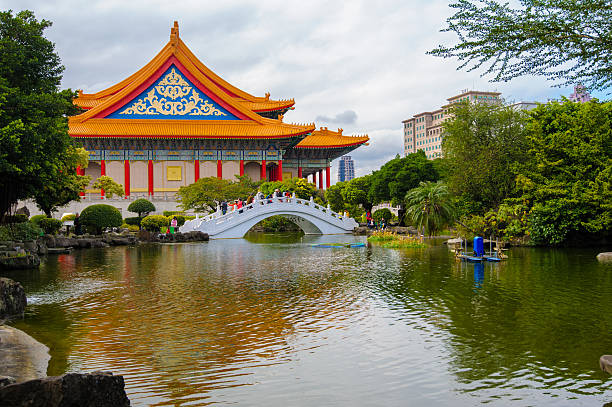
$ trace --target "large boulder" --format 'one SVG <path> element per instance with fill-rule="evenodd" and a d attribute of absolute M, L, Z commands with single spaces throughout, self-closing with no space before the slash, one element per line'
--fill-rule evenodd
<path fill-rule="evenodd" d="M 602 370 L 610 374 L 612 374 L 612 355 L 604 355 L 600 357 L 600 366 Z"/>
<path fill-rule="evenodd" d="M 0 325 L 0 375 L 12 377 L 18 381 L 24 381 L 46 377 L 46 374 L 50 357 L 48 348 L 24 332 L 11 326 Z"/>
<path fill-rule="evenodd" d="M 70 373 L 64 375 L 32 380 L 0 387 L 0 407 L 26 407 L 70 407 L 74 406 L 85 407 L 104 407 L 111 406 L 116 407 L 131 406 L 124 388 L 124 380 L 122 376 L 114 376 L 110 373 L 104 372 L 95 372 L 86 374 Z"/>
<path fill-rule="evenodd" d="M 0 278 L 0 319 L 11 316 L 22 316 L 25 310 L 27 303 L 25 292 L 20 283 L 7 278 Z"/>
<path fill-rule="evenodd" d="M 600 262 L 612 262 L 612 252 L 602 252 L 597 255 L 597 260 Z"/>
<path fill-rule="evenodd" d="M 40 258 L 35 254 L 28 253 L 6 252 L 10 255 L 6 256 L 0 256 L 0 269 L 9 270 L 15 270 L 34 269 L 39 267 L 40 263 Z"/>

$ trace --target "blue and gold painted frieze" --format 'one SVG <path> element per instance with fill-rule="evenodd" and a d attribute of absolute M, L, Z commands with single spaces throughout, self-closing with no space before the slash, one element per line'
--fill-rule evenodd
<path fill-rule="evenodd" d="M 106 117 L 108 118 L 123 119 L 161 119 L 216 120 L 240 120 L 238 118 L 213 100 L 199 89 L 181 73 L 179 69 L 173 64 L 163 73 L 159 79 L 131 101 Z"/>
<path fill-rule="evenodd" d="M 242 158 L 242 151 L 240 150 L 222 150 L 221 153 L 221 159 L 230 161 L 233 160 L 241 160 Z"/>
<path fill-rule="evenodd" d="M 153 159 L 159 161 L 191 161 L 195 159 L 195 155 L 196 151 L 194 150 L 153 150 Z"/>
<path fill-rule="evenodd" d="M 243 150 L 244 160 L 258 161 L 263 159 L 262 158 L 263 154 L 262 154 L 261 150 Z"/>
<path fill-rule="evenodd" d="M 215 161 L 219 159 L 218 151 L 216 150 L 199 150 L 198 153 L 199 160 L 206 161 Z"/>

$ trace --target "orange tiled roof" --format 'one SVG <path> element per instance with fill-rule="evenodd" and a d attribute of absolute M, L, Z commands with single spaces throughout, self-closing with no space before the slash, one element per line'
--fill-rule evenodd
<path fill-rule="evenodd" d="M 74 102 L 77 106 L 87 109 L 94 108 L 109 97 L 117 93 L 139 78 L 150 74 L 150 68 L 160 62 L 160 60 L 166 61 L 168 51 L 180 52 L 196 67 L 199 72 L 205 76 L 221 90 L 238 101 L 245 102 L 244 106 L 256 112 L 280 110 L 292 107 L 295 103 L 294 99 L 284 100 L 273 100 L 269 98 L 269 92 L 263 97 L 256 97 L 232 85 L 223 79 L 211 70 L 197 58 L 179 37 L 178 32 L 178 24 L 175 20 L 174 26 L 171 30 L 171 39 L 151 61 L 138 71 L 122 81 L 108 88 L 93 94 L 86 94 L 81 91 L 78 97 Z"/>
<path fill-rule="evenodd" d="M 366 135 L 358 136 L 342 136 L 343 129 L 339 129 L 335 132 L 325 127 L 311 133 L 313 134 L 306 137 L 295 146 L 298 148 L 340 148 L 354 146 L 358 146 L 368 142 L 370 137 Z"/>
<path fill-rule="evenodd" d="M 252 121 L 217 121 L 146 119 L 91 119 L 81 123 L 73 122 L 71 117 L 69 121 L 70 133 L 73 137 L 100 137 L 173 138 L 280 138 L 300 136 L 312 132 L 315 124 L 307 124 L 299 125 L 282 123 L 281 121 L 267 118 L 263 124 Z"/>
<path fill-rule="evenodd" d="M 173 136 L 185 137 L 281 138 L 308 134 L 315 129 L 314 124 L 298 125 L 283 123 L 281 115 L 278 119 L 264 118 L 249 108 L 248 104 L 257 104 L 257 101 L 249 102 L 230 95 L 220 88 L 195 65 L 195 61 L 187 53 L 178 37 L 178 29 L 176 25 L 171 31 L 171 40 L 156 57 L 141 70 L 124 81 L 95 95 L 81 95 L 77 104 L 88 104 L 90 109 L 69 119 L 69 134 L 75 137 L 169 137 Z M 221 102 L 232 108 L 242 120 L 217 120 L 124 119 L 110 119 L 105 117 L 110 112 L 121 106 L 143 87 L 150 78 L 163 67 L 177 60 L 191 75 Z M 287 102 L 277 102 L 282 104 Z"/>

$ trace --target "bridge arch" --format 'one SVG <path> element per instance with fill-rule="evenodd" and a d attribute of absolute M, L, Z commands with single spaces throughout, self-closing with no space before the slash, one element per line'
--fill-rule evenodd
<path fill-rule="evenodd" d="M 206 217 L 186 222 L 181 228 L 181 232 L 196 230 L 208 233 L 211 238 L 241 238 L 254 226 L 263 220 L 276 215 L 280 215 L 293 221 L 307 234 L 331 234 L 350 233 L 358 225 L 354 219 L 343 216 L 313 202 L 294 198 L 274 198 L 254 202 L 241 209 L 222 215 L 219 211 Z"/>

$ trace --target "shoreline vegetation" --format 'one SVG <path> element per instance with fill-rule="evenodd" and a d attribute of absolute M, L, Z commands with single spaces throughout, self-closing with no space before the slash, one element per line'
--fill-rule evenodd
<path fill-rule="evenodd" d="M 416 236 L 408 235 L 400 235 L 391 231 L 376 231 L 367 237 L 367 241 L 385 248 L 423 248 L 427 247 L 423 239 Z"/>

